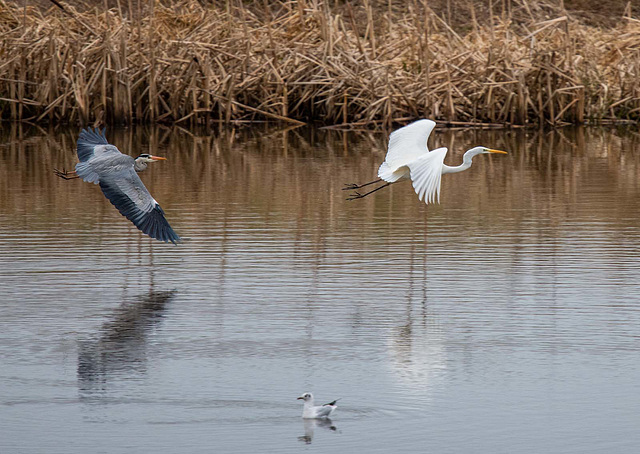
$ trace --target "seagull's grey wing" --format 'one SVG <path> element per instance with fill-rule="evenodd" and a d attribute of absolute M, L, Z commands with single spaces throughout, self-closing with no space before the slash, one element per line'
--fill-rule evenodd
<path fill-rule="evenodd" d="M 140 230 L 151 237 L 164 242 L 170 241 L 175 244 L 181 241 L 180 237 L 175 233 L 167 221 L 160 205 L 155 201 L 138 176 L 132 166 L 127 168 L 105 173 L 100 179 L 99 184 L 104 194 L 120 213 L 128 219 Z"/>
<path fill-rule="evenodd" d="M 320 418 L 324 417 L 328 417 L 335 409 L 336 407 L 332 405 L 325 405 L 320 407 L 316 407 L 316 417 Z"/>
<path fill-rule="evenodd" d="M 335 406 L 337 402 L 338 401 L 342 398 L 339 398 L 329 403 L 323 404 L 323 406 Z"/>

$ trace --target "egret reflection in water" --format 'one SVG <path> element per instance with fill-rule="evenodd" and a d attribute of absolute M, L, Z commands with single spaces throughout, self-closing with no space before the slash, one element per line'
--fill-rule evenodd
<path fill-rule="evenodd" d="M 414 317 L 409 311 L 406 324 L 395 327 L 388 340 L 390 365 L 394 374 L 405 388 L 424 395 L 429 393 L 434 379 L 447 371 L 447 363 L 446 350 L 443 344 L 443 333 L 435 320 L 425 310 L 422 315 Z"/>
<path fill-rule="evenodd" d="M 170 291 L 151 291 L 138 297 L 133 301 L 126 301 L 115 312 L 112 318 L 102 326 L 96 339 L 81 341 L 79 349 L 77 373 L 80 390 L 85 392 L 100 390 L 104 388 L 111 377 L 126 374 L 142 374 L 146 372 L 147 344 L 148 336 L 160 323 L 163 319 L 166 304 L 175 296 L 176 290 Z"/>

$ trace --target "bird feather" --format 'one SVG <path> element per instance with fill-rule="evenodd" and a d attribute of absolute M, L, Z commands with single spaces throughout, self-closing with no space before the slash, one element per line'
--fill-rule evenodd
<path fill-rule="evenodd" d="M 439 148 L 424 155 L 412 162 L 408 164 L 410 171 L 410 176 L 415 191 L 421 201 L 423 200 L 427 203 L 439 202 L 442 170 L 444 165 L 444 160 L 447 152 L 447 148 Z"/>
<path fill-rule="evenodd" d="M 428 152 L 427 141 L 436 124 L 433 120 L 422 119 L 399 129 L 391 133 L 389 139 L 388 151 L 384 161 L 392 172 L 403 166 L 406 166 Z"/>
<path fill-rule="evenodd" d="M 316 413 L 316 417 L 319 418 L 328 417 L 335 409 L 335 407 L 330 405 L 326 405 L 319 407 L 315 407 Z"/>
<path fill-rule="evenodd" d="M 144 233 L 155 239 L 166 242 L 170 241 L 175 244 L 181 241 L 180 237 L 174 232 L 164 216 L 164 212 L 158 203 L 154 200 L 141 182 L 138 185 L 127 182 L 117 181 L 107 178 L 101 180 L 99 184 L 102 191 L 109 201 L 117 208 L 120 213 L 128 219 L 140 230 Z M 139 179 L 135 172 L 131 169 L 135 178 Z"/>
<path fill-rule="evenodd" d="M 96 127 L 95 130 L 87 129 L 81 129 L 77 143 L 77 151 L 78 157 L 81 162 L 89 160 L 93 155 L 96 146 L 103 145 L 109 145 L 105 135 L 105 128 L 101 131 Z"/>

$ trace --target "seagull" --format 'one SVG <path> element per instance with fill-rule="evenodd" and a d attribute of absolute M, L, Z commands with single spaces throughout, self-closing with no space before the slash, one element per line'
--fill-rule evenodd
<path fill-rule="evenodd" d="M 144 185 L 136 172 L 136 163 L 133 157 L 121 153 L 117 147 L 108 143 L 104 130 L 81 129 L 77 143 L 77 153 L 79 161 L 75 168 L 76 174 L 86 182 L 98 184 L 107 199 L 117 208 L 119 212 L 133 223 L 138 229 L 152 238 L 166 242 L 178 243 L 182 240 L 173 230 L 167 221 L 163 210 Z"/>
<path fill-rule="evenodd" d="M 337 399 L 329 403 L 318 406 L 314 406 L 314 398 L 312 394 L 308 392 L 297 398 L 297 400 L 303 400 L 304 402 L 303 413 L 302 418 L 307 419 L 320 419 L 327 418 L 337 409 L 336 402 L 341 399 Z"/>

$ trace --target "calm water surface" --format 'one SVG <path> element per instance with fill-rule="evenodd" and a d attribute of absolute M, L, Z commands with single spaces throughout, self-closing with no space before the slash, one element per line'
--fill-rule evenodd
<path fill-rule="evenodd" d="M 443 177 L 441 205 L 420 204 L 408 183 L 395 185 L 361 201 L 346 202 L 343 183 L 371 181 L 385 153 L 386 134 L 257 128 L 221 131 L 153 130 L 110 130 L 108 139 L 133 156 L 148 151 L 168 157 L 140 175 L 185 243 L 174 247 L 145 238 L 109 204 L 94 184 L 56 179 L 53 167 L 73 167 L 76 131 L 28 129 L 6 126 L 0 136 L 0 449 L 2 453 L 186 453 L 313 452 L 634 453 L 640 451 L 640 183 L 640 136 L 631 130 L 491 131 L 439 131 L 433 145 L 452 147 L 446 163 L 458 164 L 463 150 L 481 144 L 511 151 L 508 156 L 479 156 L 470 171 Z M 320 402 L 343 398 L 331 423 L 303 422 L 298 395 L 311 390 Z"/>

